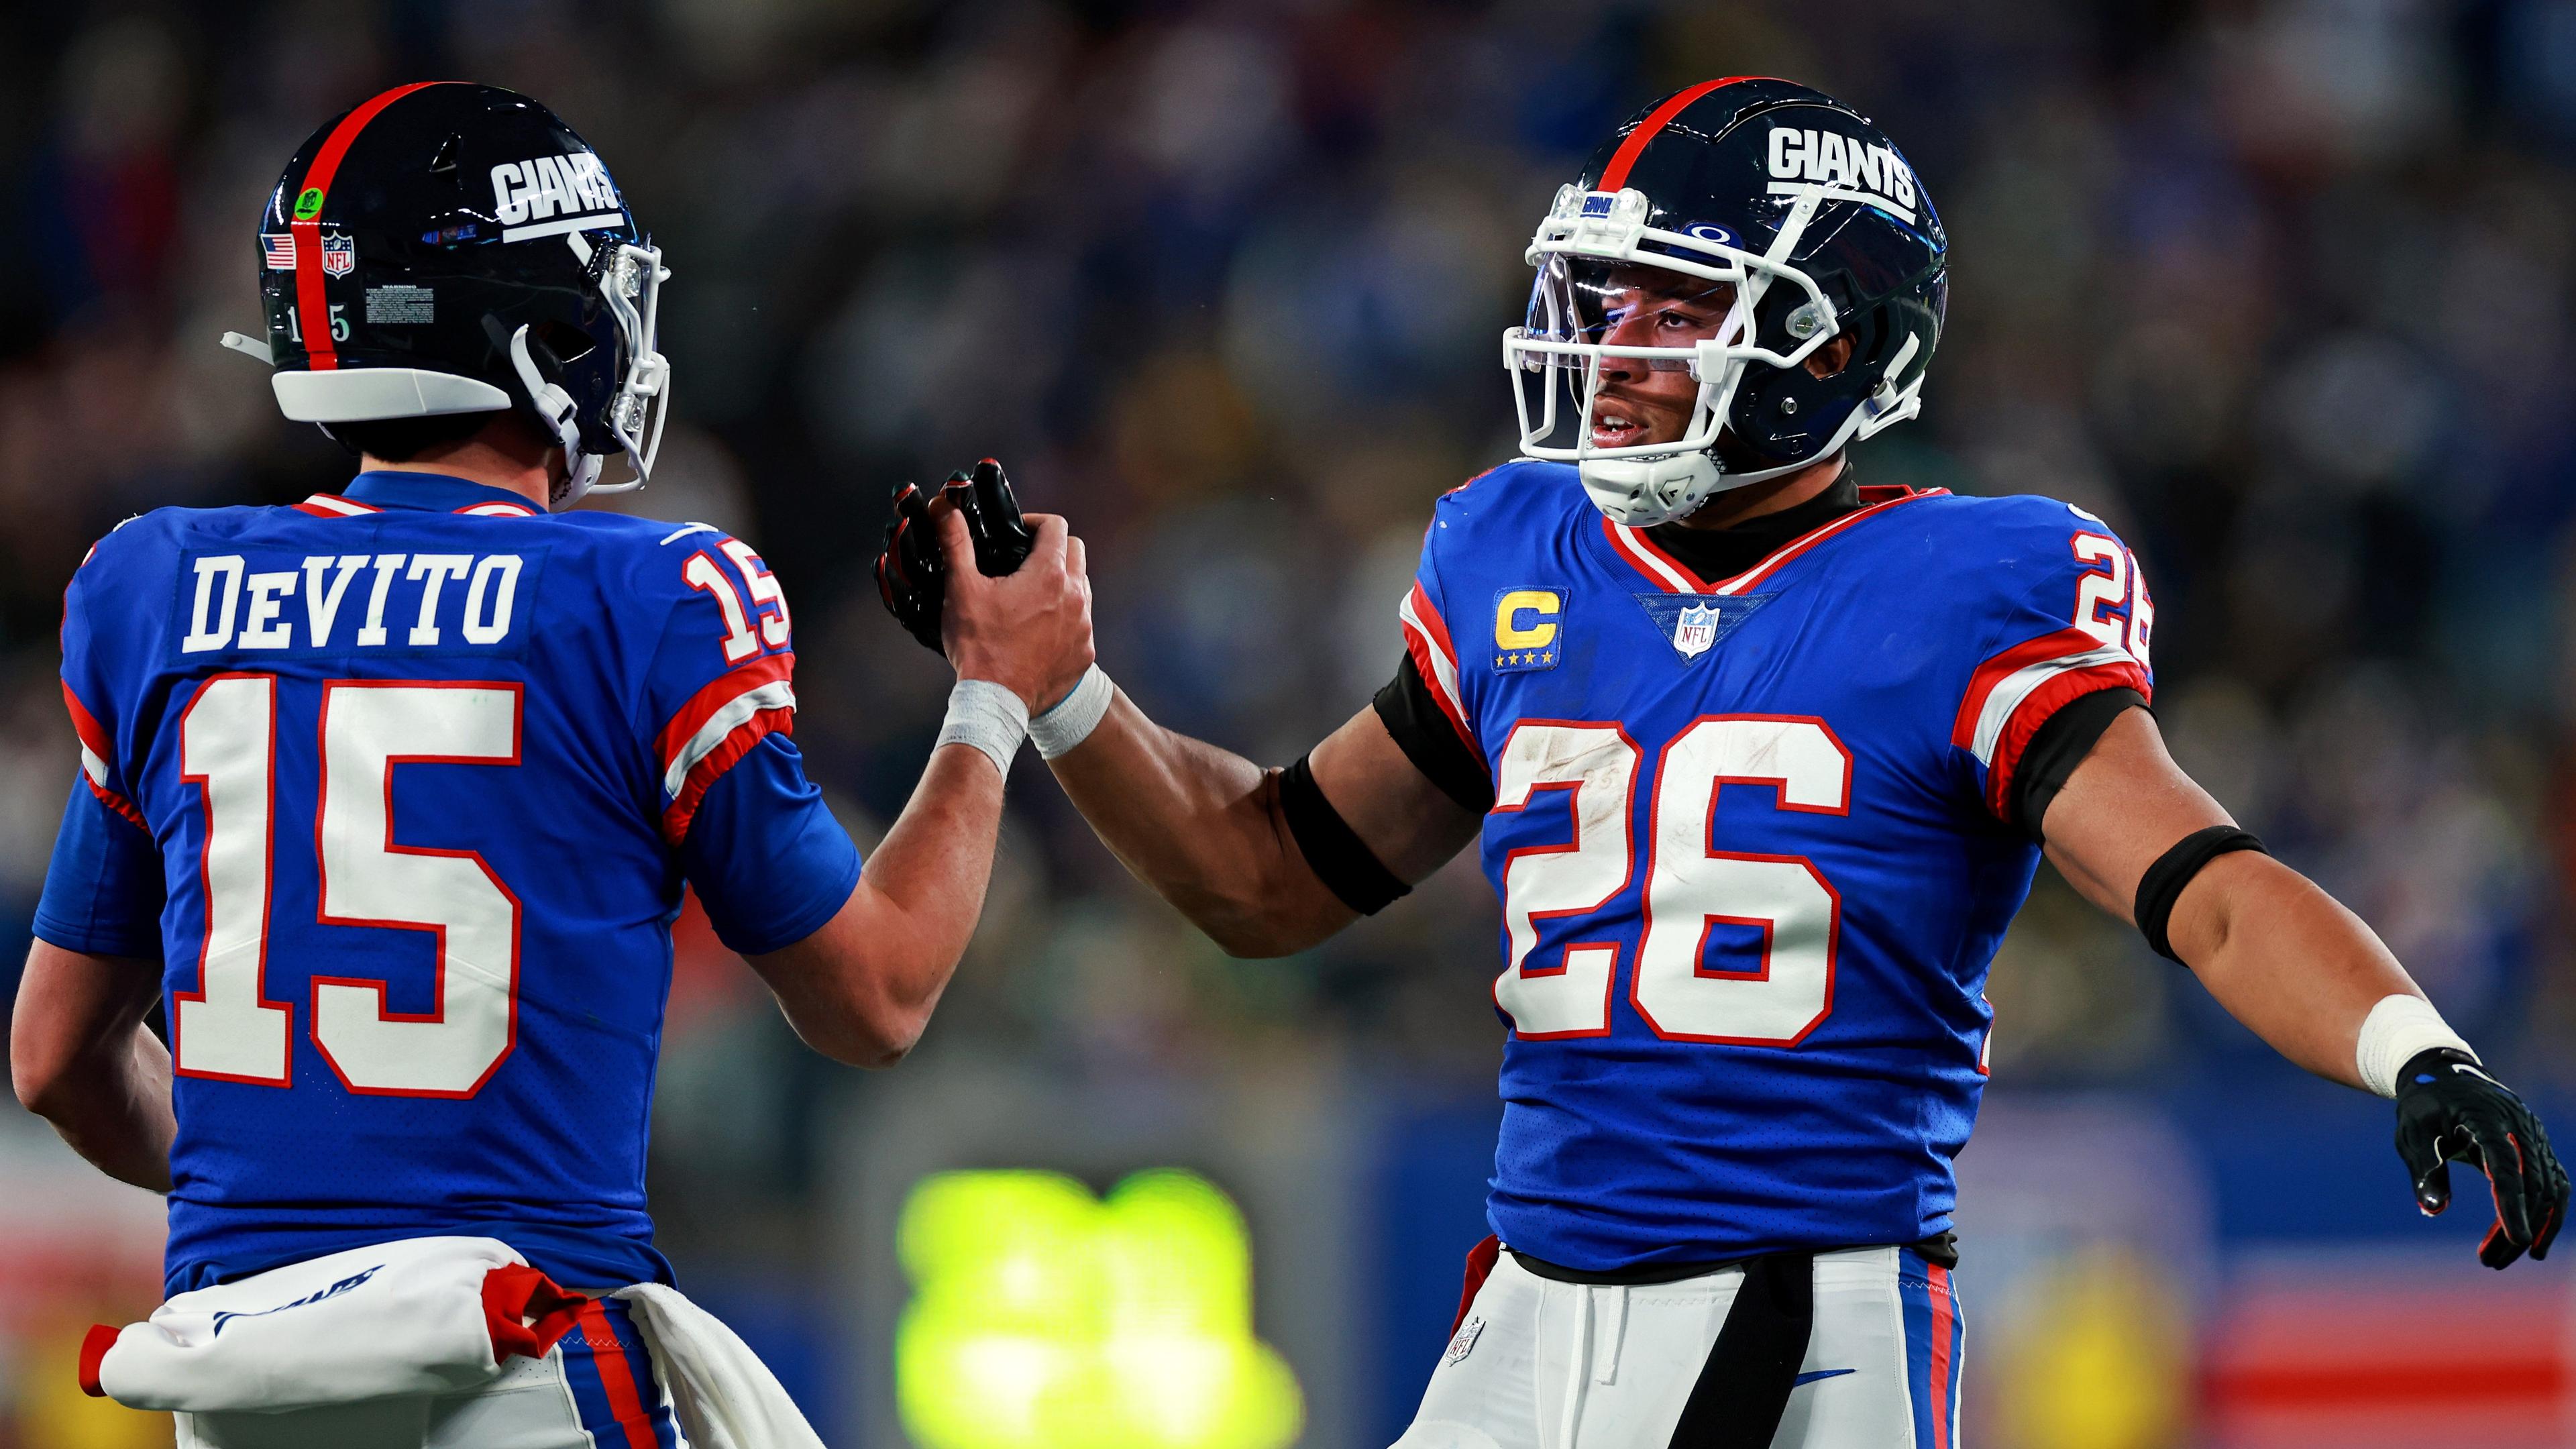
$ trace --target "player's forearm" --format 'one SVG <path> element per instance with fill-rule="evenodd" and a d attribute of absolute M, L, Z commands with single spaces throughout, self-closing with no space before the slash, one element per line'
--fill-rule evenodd
<path fill-rule="evenodd" d="M 867 863 L 861 881 L 880 901 L 872 926 L 903 946 L 885 953 L 873 975 L 895 998 L 926 1013 L 975 931 L 991 875 L 1004 795 L 1003 779 L 987 757 L 969 746 L 951 744 L 935 751 L 910 801 Z"/>
<path fill-rule="evenodd" d="M 1306 948 L 1348 923 L 1354 914 L 1333 899 L 1305 864 L 1278 808 L 1276 774 L 1223 749 L 1154 724 L 1122 691 L 1099 726 L 1081 745 L 1049 762 L 1067 795 L 1118 860 L 1230 953 L 1246 957 L 1278 956 Z"/>
<path fill-rule="evenodd" d="M 2236 1018 L 2291 1061 L 2330 1080 L 2361 1087 L 2355 1052 L 2360 1028 L 2374 1005 L 2392 994 L 2422 994 L 2370 927 L 2304 876 L 2264 854 L 2239 851 L 2213 859 L 2184 889 L 2171 915 L 2168 939 L 2207 989 Z"/>
<path fill-rule="evenodd" d="M 75 1151 L 113 1178 L 166 1195 L 171 1190 L 170 1151 L 175 1134 L 169 1051 L 147 1027 L 135 1025 L 122 1051 L 105 1051 L 96 1071 L 83 1071 L 66 1083 L 67 1090 L 38 1110 Z"/>
<path fill-rule="evenodd" d="M 916 1045 L 976 926 L 988 887 L 1001 812 L 1003 781 L 990 760 L 971 746 L 952 745 L 936 750 L 905 810 L 869 859 L 849 900 L 830 922 L 802 942 L 752 961 L 778 996 L 792 1025 L 809 1045 L 838 1061 L 870 1068 L 894 1065 Z"/>
<path fill-rule="evenodd" d="M 160 972 L 156 963 L 75 952 L 39 939 L 30 950 L 11 1021 L 9 1046 L 13 1088 L 22 1105 L 50 1122 L 75 1150 L 113 1177 L 158 1191 L 170 1190 L 169 1149 L 176 1130 L 171 1101 L 171 1062 L 166 1048 L 142 1022 L 159 995 Z"/>

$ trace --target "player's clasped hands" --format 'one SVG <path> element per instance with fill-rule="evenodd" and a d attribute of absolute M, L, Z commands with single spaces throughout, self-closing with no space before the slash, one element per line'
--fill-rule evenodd
<path fill-rule="evenodd" d="M 1094 660 L 1090 593 L 1083 540 L 1071 535 L 1066 518 L 1046 513 L 1024 516 L 1035 538 L 1025 561 L 1013 572 L 990 578 L 977 568 L 976 545 L 959 504 L 945 491 L 927 510 L 946 569 L 946 595 L 939 622 L 943 650 L 961 678 L 989 680 L 1010 689 L 1037 713 L 1069 694 Z"/>
<path fill-rule="evenodd" d="M 882 598 L 895 617 L 920 643 L 947 657 L 962 679 L 987 680 L 1011 689 L 1034 714 L 1065 698 L 1093 662 L 1085 547 L 1058 515 L 1022 514 L 1003 467 L 990 457 L 951 475 L 934 493 L 907 482 L 897 487 L 876 574 Z"/>

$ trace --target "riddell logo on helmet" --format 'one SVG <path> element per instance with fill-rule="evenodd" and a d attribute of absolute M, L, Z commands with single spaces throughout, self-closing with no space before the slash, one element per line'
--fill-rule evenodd
<path fill-rule="evenodd" d="M 612 184 L 597 157 L 587 152 L 538 157 L 491 168 L 495 218 L 509 229 L 562 216 L 567 218 L 617 211 L 620 204 Z M 553 231 L 579 229 L 558 224 L 547 229 Z M 505 231 L 504 240 L 517 239 Z"/>
<path fill-rule="evenodd" d="M 1768 190 L 1775 195 L 1794 195 L 1808 183 L 1821 183 L 1838 191 L 1857 192 L 1909 222 L 1915 221 L 1916 183 L 1907 165 L 1887 146 L 1828 131 L 1775 126 L 1768 135 L 1768 169 L 1773 180 Z"/>

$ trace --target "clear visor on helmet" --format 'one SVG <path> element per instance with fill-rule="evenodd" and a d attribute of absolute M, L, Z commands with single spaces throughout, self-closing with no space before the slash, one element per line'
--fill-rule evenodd
<path fill-rule="evenodd" d="M 1569 186 L 1532 242 L 1528 255 L 1537 272 L 1525 323 L 1504 335 L 1504 362 L 1513 379 L 1524 454 L 1559 461 L 1666 457 L 1713 447 L 1747 364 L 1781 367 L 1798 366 L 1835 329 L 1834 310 L 1805 271 L 1708 237 L 1645 226 L 1643 196 L 1623 191 L 1608 209 Z M 1767 293 L 1781 285 L 1804 295 L 1790 311 L 1791 350 L 1761 344 L 1755 319 Z M 1800 198 L 1781 233 L 1791 246 L 1812 212 L 1812 201 Z"/>

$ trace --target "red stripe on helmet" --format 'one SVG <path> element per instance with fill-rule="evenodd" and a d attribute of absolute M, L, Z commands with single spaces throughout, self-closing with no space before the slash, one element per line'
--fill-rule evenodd
<path fill-rule="evenodd" d="M 317 153 L 294 196 L 287 199 L 290 232 L 296 239 L 296 295 L 302 336 L 311 371 L 336 370 L 339 366 L 332 338 L 320 256 L 321 216 L 306 220 L 294 217 L 296 201 L 306 191 L 321 190 L 326 198 L 338 166 L 359 133 L 392 102 L 425 86 L 455 82 L 424 82 L 405 85 L 383 92 L 355 108 L 329 135 Z"/>
<path fill-rule="evenodd" d="M 1624 186 L 1630 171 L 1647 144 L 1684 110 L 1714 90 L 1745 81 L 1772 79 L 1768 77 L 1736 76 L 1707 81 L 1679 92 L 1659 106 L 1632 130 L 1613 155 L 1594 189 L 1613 193 Z"/>

